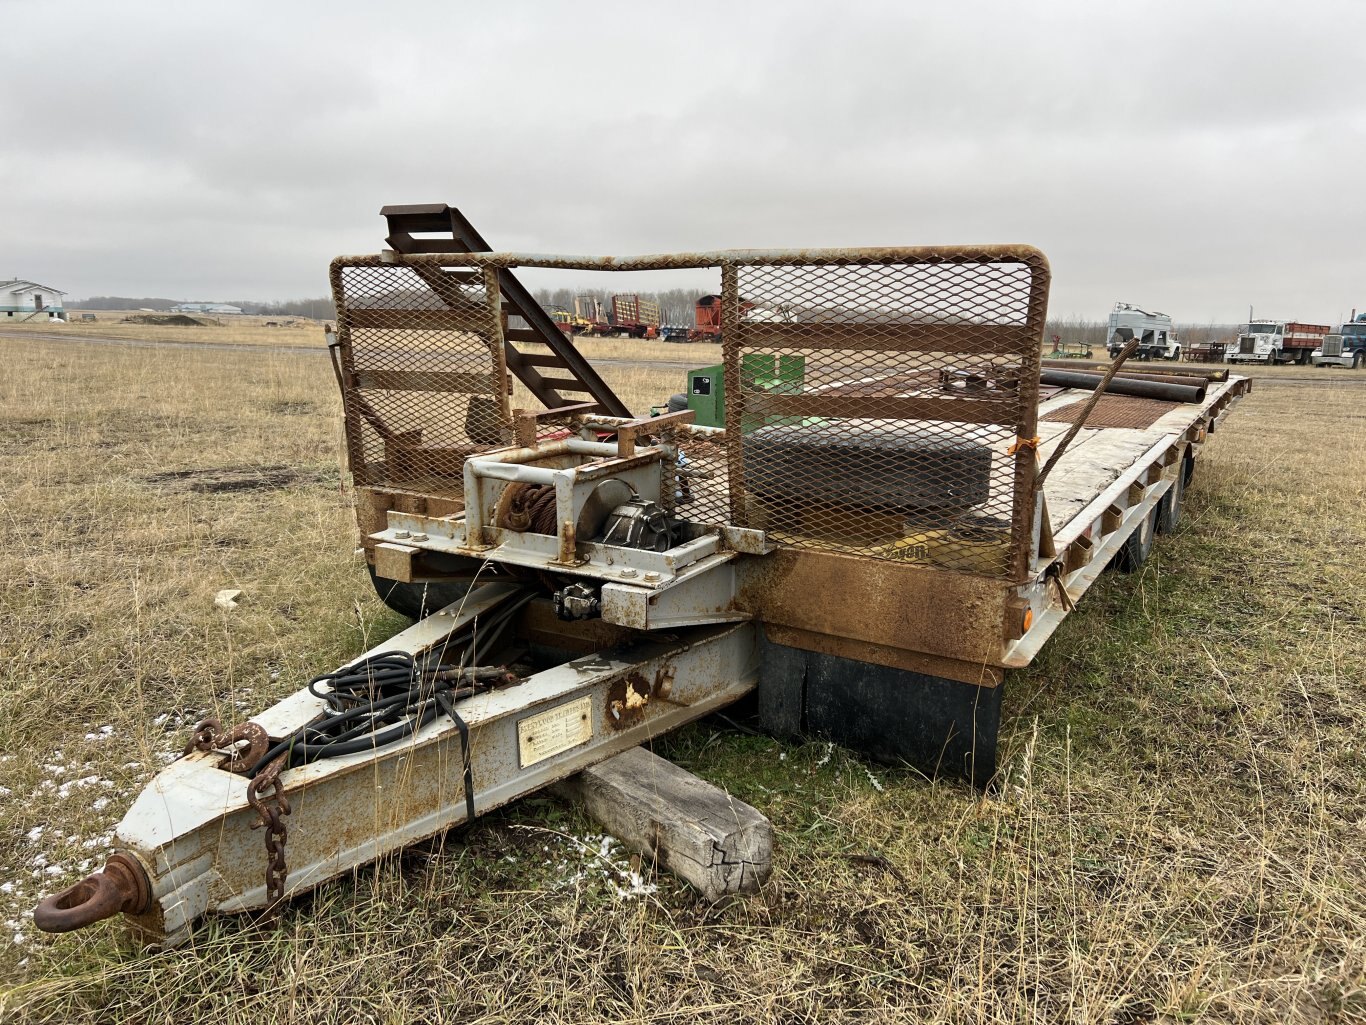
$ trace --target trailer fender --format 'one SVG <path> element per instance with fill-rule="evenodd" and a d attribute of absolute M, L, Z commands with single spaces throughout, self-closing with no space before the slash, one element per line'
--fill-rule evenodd
<path fill-rule="evenodd" d="M 961 778 L 984 790 L 995 776 L 1004 684 L 981 686 L 774 643 L 765 637 L 762 641 L 757 699 L 759 724 L 767 733 L 786 738 L 818 738 L 840 744 L 875 760 L 895 765 L 909 765 L 933 777 Z"/>

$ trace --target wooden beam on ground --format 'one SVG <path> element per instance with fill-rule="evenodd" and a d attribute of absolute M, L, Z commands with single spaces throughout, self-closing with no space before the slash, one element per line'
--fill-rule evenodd
<path fill-rule="evenodd" d="M 710 901 L 729 894 L 754 892 L 771 873 L 772 825 L 758 810 L 642 747 L 636 747 L 554 785 L 556 793 L 579 801 L 590 816 L 630 850 L 655 859 L 656 863 L 695 887 Z"/>

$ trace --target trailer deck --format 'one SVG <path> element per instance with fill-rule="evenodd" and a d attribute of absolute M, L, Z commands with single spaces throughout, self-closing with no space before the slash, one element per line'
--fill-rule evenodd
<path fill-rule="evenodd" d="M 1067 598 L 1058 593 L 1006 655 L 1004 666 L 1014 668 L 1026 666 L 1082 595 L 1108 565 L 1117 550 L 1173 486 L 1182 486 L 1199 450 L 1221 416 L 1251 390 L 1250 378 L 1231 376 L 1223 382 L 1212 382 L 1203 401 L 1197 404 L 1151 400 L 1153 417 L 1149 427 L 1082 427 L 1044 483 L 1043 495 L 1054 554 L 1049 564 L 1062 567 L 1055 575 Z M 1040 460 L 1046 461 L 1069 428 L 1070 422 L 1049 422 L 1048 415 L 1076 405 L 1087 393 L 1068 388 L 1040 403 Z"/>

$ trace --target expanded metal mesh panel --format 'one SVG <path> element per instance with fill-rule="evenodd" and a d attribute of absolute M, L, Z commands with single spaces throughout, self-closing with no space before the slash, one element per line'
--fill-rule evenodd
<path fill-rule="evenodd" d="M 1104 395 L 1097 401 L 1082 426 L 1142 429 L 1149 428 L 1162 416 L 1181 405 L 1179 402 L 1128 396 Z M 1073 403 L 1051 411 L 1041 417 L 1043 421 L 1073 424 L 1088 404 L 1089 399 Z"/>
<path fill-rule="evenodd" d="M 463 464 L 469 454 L 500 446 L 511 441 L 504 357 L 498 323 L 496 290 L 491 299 L 481 269 L 471 268 L 453 273 L 431 266 L 373 265 L 333 266 L 333 285 L 343 357 L 343 382 L 348 443 L 353 475 L 358 485 L 449 498 L 461 495 Z"/>
<path fill-rule="evenodd" d="M 726 447 L 723 440 L 680 436 L 678 440 L 681 457 L 678 465 L 674 491 L 675 511 L 680 516 L 704 524 L 724 524 L 730 522 Z"/>
<path fill-rule="evenodd" d="M 1047 272 L 1041 261 L 960 254 L 953 258 L 896 261 L 737 266 L 727 274 L 723 302 L 732 515 L 740 524 L 765 530 L 771 542 L 798 548 L 823 549 L 1001 577 L 1017 575 L 1032 514 L 1033 453 L 1015 442 L 1034 433 Z"/>

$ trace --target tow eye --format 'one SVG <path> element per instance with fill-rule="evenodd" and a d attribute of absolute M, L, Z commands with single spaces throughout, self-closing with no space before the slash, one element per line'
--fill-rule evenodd
<path fill-rule="evenodd" d="M 111 855 L 104 869 L 88 876 L 72 886 L 41 901 L 33 911 L 34 923 L 44 932 L 57 933 L 73 931 L 123 912 L 137 914 L 149 909 L 151 902 L 150 883 L 142 866 L 133 858 L 124 854 L 116 853 Z"/>

